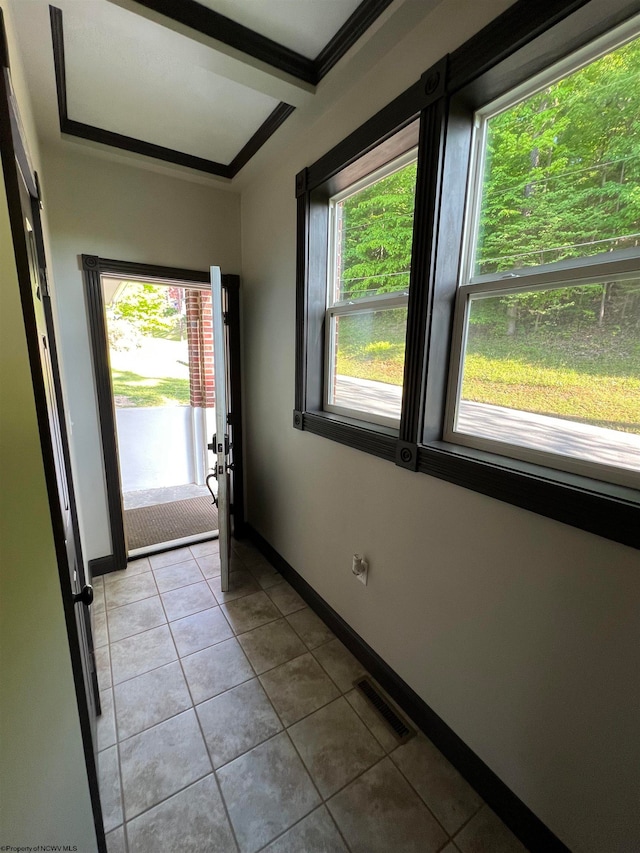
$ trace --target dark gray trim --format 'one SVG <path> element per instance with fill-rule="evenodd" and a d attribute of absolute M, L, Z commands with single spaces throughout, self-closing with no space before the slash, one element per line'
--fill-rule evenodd
<path fill-rule="evenodd" d="M 96 389 L 109 517 L 112 553 L 112 571 L 125 569 L 127 564 L 127 552 L 123 513 L 120 472 L 117 443 L 116 422 L 112 388 L 104 304 L 101 280 L 100 261 L 97 256 L 82 255 L 82 261 L 89 325 L 94 377 Z"/>
<path fill-rule="evenodd" d="M 426 338 L 419 341 L 424 348 L 420 355 L 423 360 L 422 369 L 426 382 L 422 390 L 422 414 L 421 427 L 415 438 L 420 442 L 441 439 L 444 415 L 453 311 L 457 286 L 467 185 L 467 178 L 473 121 L 472 114 L 457 95 L 449 100 L 443 139 L 444 149 L 439 157 L 440 175 L 440 187 L 446 187 L 446 193 L 439 192 L 438 208 L 435 212 L 437 228 L 433 235 L 434 247 L 429 253 L 429 265 L 426 303 L 417 306 L 421 314 L 419 322 L 426 323 Z"/>
<path fill-rule="evenodd" d="M 149 157 L 187 167 L 195 170 L 229 179 L 233 177 L 230 166 L 151 143 L 121 134 L 72 120 L 66 117 L 60 117 L 60 124 L 61 133 Z"/>
<path fill-rule="evenodd" d="M 207 285 L 211 282 L 209 272 L 176 268 L 159 265 L 123 261 L 116 259 L 109 259 L 83 255 L 83 265 L 86 264 L 86 269 L 99 269 L 99 273 L 125 277 L 146 278 L 170 280 L 174 279 L 180 282 L 189 282 Z"/>
<path fill-rule="evenodd" d="M 111 573 L 112 572 L 117 570 L 113 553 L 99 558 L 95 558 L 88 561 L 88 566 L 90 571 L 91 577 L 96 577 Z"/>
<path fill-rule="evenodd" d="M 4 49 L 0 101 L 0 150 L 14 254 L 30 367 L 55 550 L 79 719 L 98 853 L 107 853 L 94 750 L 91 719 L 75 610 L 64 524 L 59 501 L 58 484 L 40 352 L 39 336 L 33 300 L 28 251 L 25 239 L 20 187 L 22 178 L 13 133 L 10 94 L 12 90 L 7 53 Z M 2 12 L 0 8 L 0 44 L 6 45 L 6 33 Z M 24 175 L 26 186 L 36 186 L 35 174 Z M 20 139 L 20 147 L 25 148 L 24 140 Z M 72 481 L 68 470 L 69 490 Z M 38 199 L 31 195 L 32 203 Z M 52 357 L 52 370 L 56 370 Z"/>
<path fill-rule="evenodd" d="M 229 166 L 230 177 L 234 177 L 257 152 L 294 111 L 296 108 L 281 101 L 274 110 L 258 129 L 232 161 Z"/>
<path fill-rule="evenodd" d="M 230 401 L 228 419 L 231 430 L 232 480 L 232 493 L 233 503 L 231 511 L 233 516 L 233 535 L 239 539 L 243 538 L 245 527 L 243 423 L 241 383 L 240 294 L 240 278 L 236 275 L 222 275 L 222 285 L 227 291 L 227 315 L 229 319 L 229 357 Z"/>
<path fill-rule="evenodd" d="M 219 41 L 305 82 L 314 84 L 318 81 L 314 61 L 239 23 L 193 0 L 136 0 L 139 4 L 206 36 Z"/>
<path fill-rule="evenodd" d="M 421 112 L 437 99 L 426 93 L 422 79 L 406 90 L 317 161 L 307 168 L 307 191 L 313 190 L 328 182 L 339 173 L 346 172 L 345 181 L 347 186 L 358 179 L 358 175 L 348 171 L 349 167 L 369 154 L 380 159 L 381 163 L 387 162 L 413 146 L 406 143 L 401 131 L 418 118 Z M 330 185 L 329 192 L 334 194 L 344 187 L 339 185 Z M 394 149 L 393 137 L 397 137 L 397 142 Z M 370 170 L 368 162 L 365 168 Z M 389 148 L 383 147 L 388 142 Z"/>
<path fill-rule="evenodd" d="M 247 533 L 266 559 L 275 567 L 379 683 L 406 714 L 410 717 L 502 820 L 532 853 L 569 853 L 568 849 L 555 835 L 466 744 L 400 676 L 393 670 L 274 548 L 255 528 L 248 524 Z"/>
<path fill-rule="evenodd" d="M 421 419 L 427 319 L 430 315 L 436 259 L 435 242 L 441 190 L 442 168 L 446 130 L 446 98 L 441 98 L 423 111 L 420 126 L 412 250 L 410 284 L 409 291 L 400 437 L 403 441 L 414 445 L 419 439 L 419 427 Z"/>
<path fill-rule="evenodd" d="M 66 73 L 66 69 L 63 28 L 63 18 L 61 9 L 50 5 L 49 9 L 55 77 L 58 112 L 61 130 L 63 125 L 68 119 Z"/>
<path fill-rule="evenodd" d="M 0 67 L 5 68 L 10 70 L 10 59 L 7 40 L 6 30 L 4 22 L 4 13 L 1 7 L 0 9 Z"/>
<path fill-rule="evenodd" d="M 468 40 L 451 54 L 448 92 L 452 94 L 483 74 L 581 7 L 587 4 L 591 0 L 538 0 L 533 4 L 525 0 L 519 0 Z M 562 45 L 560 49 L 567 53 L 566 45 Z M 514 86 L 516 81 L 511 81 L 510 86 Z"/>
<path fill-rule="evenodd" d="M 520 0 L 448 58 L 444 58 L 408 89 L 296 178 L 298 217 L 295 410 L 301 414 L 303 429 L 403 465 L 403 450 L 407 468 L 426 473 L 636 548 L 640 547 L 640 492 L 524 463 L 443 443 L 442 434 L 452 321 L 459 262 L 473 116 L 475 109 L 637 12 L 638 0 L 611 0 L 606 13 L 583 0 L 544 0 L 532 11 L 527 0 Z M 396 140 L 404 139 L 421 111 L 411 284 L 409 302 L 402 415 L 399 434 L 391 437 L 385 429 L 322 412 L 323 349 L 327 243 L 326 212 L 330 195 L 369 171 Z M 408 450 L 418 443 L 417 459 L 408 457 Z M 429 89 L 436 100 L 424 99 Z M 553 26 L 553 38 L 543 35 Z"/>
<path fill-rule="evenodd" d="M 417 444 L 405 441 L 399 440 L 396 445 L 396 454 L 395 461 L 397 466 L 405 468 L 412 471 L 416 471 L 418 466 L 418 448 Z"/>
<path fill-rule="evenodd" d="M 369 453 L 383 459 L 390 461 L 395 461 L 397 438 L 397 432 L 389 428 L 373 426 L 364 422 L 360 422 L 354 419 L 347 419 L 325 412 L 304 412 L 302 429 L 312 433 Z"/>
<path fill-rule="evenodd" d="M 315 59 L 311 59 L 251 29 L 232 20 L 193 0 L 136 0 L 143 6 L 202 34 L 234 48 L 298 79 L 316 85 L 335 65 L 367 30 L 390 4 L 393 0 L 363 0 L 347 20 L 321 51 Z"/>
<path fill-rule="evenodd" d="M 61 133 L 189 168 L 228 179 L 232 179 L 275 132 L 294 110 L 293 106 L 281 102 L 246 143 L 230 164 L 220 163 L 91 125 L 70 119 L 68 113 L 63 22 L 63 13 L 58 7 L 49 6 L 59 120 Z M 190 0 L 180 0 L 179 9 L 188 3 L 210 13 L 210 10 Z"/>
<path fill-rule="evenodd" d="M 348 19 L 317 56 L 314 62 L 315 83 L 321 81 L 326 75 L 367 30 L 390 4 L 393 0 L 363 0 Z"/>
<path fill-rule="evenodd" d="M 640 548 L 640 507 L 638 492 L 633 489 L 609 484 L 488 453 L 441 442 L 433 442 L 418 448 L 418 471 L 520 507 L 544 516 L 635 548 Z"/>

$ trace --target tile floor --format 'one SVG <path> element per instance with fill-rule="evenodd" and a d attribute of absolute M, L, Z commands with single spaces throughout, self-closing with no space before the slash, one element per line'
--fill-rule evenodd
<path fill-rule="evenodd" d="M 95 580 L 94 630 L 103 713 L 98 724 L 100 787 L 109 853 L 258 853 L 522 853 L 524 848 L 423 734 L 401 746 L 351 684 L 364 669 L 280 575 L 250 545 L 234 544 L 230 592 L 220 592 L 218 542 L 208 542 L 133 561 L 125 572 Z"/>

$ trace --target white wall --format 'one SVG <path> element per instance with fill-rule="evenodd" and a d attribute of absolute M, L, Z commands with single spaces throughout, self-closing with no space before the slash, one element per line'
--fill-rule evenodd
<path fill-rule="evenodd" d="M 63 373 L 73 431 L 72 448 L 85 559 L 92 559 L 111 553 L 105 487 L 83 283 L 78 258 L 79 254 L 94 254 L 107 258 L 206 271 L 212 263 L 220 265 L 224 273 L 240 272 L 239 195 L 87 155 L 80 146 L 69 143 L 62 147 L 45 150 L 42 180 L 44 202 L 50 226 Z"/>
<path fill-rule="evenodd" d="M 159 488 L 196 482 L 196 475 L 192 408 L 188 406 L 156 406 L 158 407 L 116 408 L 116 423 L 122 492 Z"/>
<path fill-rule="evenodd" d="M 3 178 L 0 170 L 0 425 L 0 682 L 2 686 L 0 693 L 0 823 L 2 844 L 19 846 L 52 845 L 74 845 L 84 853 L 97 850 L 66 630 L 28 358 Z M 0 2 L 9 28 L 9 45 L 15 89 L 35 163 L 38 153 L 17 49 L 6 2 Z"/>
<path fill-rule="evenodd" d="M 242 195 L 242 212 L 248 519 L 321 595 L 573 851 L 613 852 L 638 850 L 638 792 L 640 757 L 638 730 L 640 651 L 640 560 L 637 551 L 425 475 L 412 473 L 360 452 L 292 428 L 294 385 L 296 172 L 319 157 L 404 88 L 447 51 L 457 46 L 509 4 L 497 1 L 448 0 L 389 53 L 372 72 L 346 90 L 333 109 L 302 133 Z M 351 554 L 361 552 L 370 560 L 369 586 L 364 587 L 350 574 Z"/>

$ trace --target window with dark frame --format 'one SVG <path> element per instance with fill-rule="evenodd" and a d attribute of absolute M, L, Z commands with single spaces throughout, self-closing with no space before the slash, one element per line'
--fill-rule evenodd
<path fill-rule="evenodd" d="M 635 53 L 639 3 L 543 1 L 534 13 L 520 0 L 469 42 L 426 72 L 417 83 L 318 161 L 296 177 L 298 199 L 297 347 L 295 426 L 635 547 L 640 547 L 640 428 L 634 414 L 640 394 L 634 394 L 640 334 L 632 319 L 640 311 L 640 252 L 632 224 L 638 164 L 627 141 L 637 123 L 633 105 L 627 105 L 625 136 L 611 134 L 611 145 L 592 160 L 567 144 L 549 170 L 550 151 L 572 120 L 580 121 L 580 88 L 594 95 L 598 64 L 627 62 L 626 78 L 637 73 Z M 334 301 L 336 206 L 368 177 L 418 145 L 413 245 L 407 302 L 404 378 L 399 419 L 377 418 L 372 407 L 334 406 L 336 363 L 343 365 L 340 336 L 336 341 L 336 325 L 358 315 L 351 298 Z M 603 352 L 599 375 L 610 373 L 608 394 L 623 388 L 615 405 L 596 406 L 589 380 L 581 380 L 585 398 L 567 406 L 560 393 L 529 399 L 532 395 L 497 391 L 491 346 L 500 358 L 510 351 L 496 330 L 512 338 L 514 313 L 521 321 L 517 355 L 536 347 L 548 360 L 579 357 L 578 346 L 597 325 Z M 507 188 L 501 199 L 499 133 L 514 136 L 514 122 L 531 145 L 519 178 L 519 191 L 532 201 L 519 206 L 526 225 L 511 221 L 511 231 L 488 213 L 514 208 L 514 188 Z M 559 101 L 557 87 L 571 88 L 576 119 L 554 113 L 544 128 L 544 110 L 549 100 Z M 589 216 L 573 211 L 562 182 L 566 172 L 585 198 L 590 197 Z M 561 223 L 555 236 L 546 226 L 555 211 L 569 211 L 574 232 Z M 565 443 L 560 451 L 539 437 L 558 427 Z M 606 103 L 616 102 L 610 80 L 608 94 L 602 94 L 599 116 L 606 124 Z M 537 216 L 538 241 L 523 238 Z M 612 321 L 604 332 L 599 295 Z M 606 176 L 617 166 L 617 190 Z M 627 79 L 627 95 L 634 90 L 633 79 Z M 501 227 L 512 243 L 500 239 Z"/>
<path fill-rule="evenodd" d="M 416 153 L 411 150 L 330 199 L 328 233 L 329 249 L 325 335 L 325 373 L 324 410 L 397 427 L 400 419 L 415 191 Z"/>
<path fill-rule="evenodd" d="M 637 487 L 640 482 L 640 129 L 640 20 L 632 20 L 551 68 L 522 88 L 475 113 L 465 234 L 452 349 L 452 367 L 444 437 L 448 441 L 499 453 L 604 480 Z"/>

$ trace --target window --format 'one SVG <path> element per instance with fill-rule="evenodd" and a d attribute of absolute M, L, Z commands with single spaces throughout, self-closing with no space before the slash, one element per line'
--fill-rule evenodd
<path fill-rule="evenodd" d="M 400 419 L 412 241 L 416 169 L 416 155 L 413 151 L 331 198 L 329 205 L 329 267 L 326 322 L 325 410 L 397 427 Z"/>
<path fill-rule="evenodd" d="M 609 481 L 637 487 L 640 473 L 640 92 L 640 41 L 626 25 L 580 53 L 527 85 L 528 93 L 520 90 L 477 112 L 465 258 L 458 307 L 445 439 Z"/>
<path fill-rule="evenodd" d="M 627 0 L 553 0 L 541 5 L 518 0 L 484 30 L 425 72 L 421 79 L 296 178 L 298 221 L 295 427 L 632 546 L 640 547 L 640 42 L 640 17 L 631 18 Z"/>

